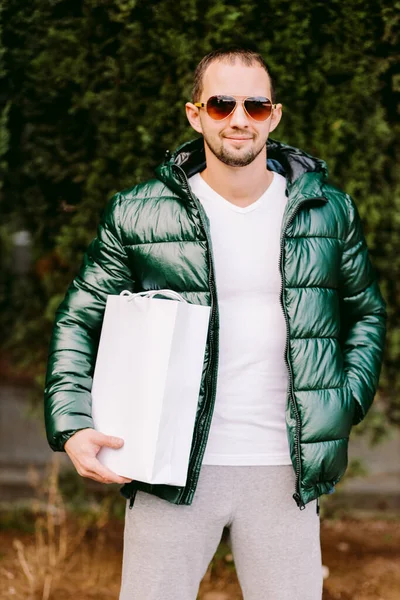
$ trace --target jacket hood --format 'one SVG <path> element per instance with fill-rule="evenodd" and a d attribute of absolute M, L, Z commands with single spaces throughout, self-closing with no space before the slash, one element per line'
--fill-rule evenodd
<path fill-rule="evenodd" d="M 327 164 L 322 160 L 314 157 L 299 149 L 269 138 L 267 142 L 267 168 L 286 177 L 289 191 L 299 191 L 303 188 L 307 188 L 307 195 L 322 195 L 321 189 L 328 176 Z M 203 136 L 182 144 L 171 154 L 167 150 L 165 161 L 156 168 L 156 176 L 169 187 L 180 195 L 182 194 L 182 175 L 179 170 L 182 169 L 188 178 L 206 168 L 206 161 Z"/>

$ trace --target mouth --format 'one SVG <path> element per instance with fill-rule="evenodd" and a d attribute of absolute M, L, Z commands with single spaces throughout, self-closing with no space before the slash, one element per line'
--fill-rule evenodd
<path fill-rule="evenodd" d="M 235 141 L 244 141 L 253 139 L 251 137 L 247 137 L 231 136 L 225 136 L 226 138 L 227 139 Z"/>

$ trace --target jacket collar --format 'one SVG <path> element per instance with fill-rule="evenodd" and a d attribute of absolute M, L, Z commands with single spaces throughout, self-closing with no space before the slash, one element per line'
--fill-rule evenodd
<path fill-rule="evenodd" d="M 322 187 L 328 176 L 326 163 L 322 160 L 315 158 L 299 149 L 282 143 L 272 139 L 267 140 L 267 165 L 269 169 L 286 177 L 289 200 L 296 204 L 304 199 L 315 199 L 324 197 Z M 171 156 L 167 150 L 165 162 L 156 168 L 156 176 L 173 191 L 187 200 L 188 194 L 185 188 L 186 179 L 205 168 L 206 164 L 203 137 L 193 140 L 185 143 L 178 147 Z"/>

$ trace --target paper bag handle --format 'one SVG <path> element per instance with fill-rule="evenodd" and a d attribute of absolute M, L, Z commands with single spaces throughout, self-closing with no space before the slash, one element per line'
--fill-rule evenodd
<path fill-rule="evenodd" d="M 128 296 L 129 301 L 137 297 L 144 297 L 151 298 L 155 296 L 160 295 L 166 296 L 179 301 L 187 302 L 180 294 L 172 290 L 165 289 L 163 290 L 152 290 L 139 292 L 135 294 L 130 292 L 129 290 L 124 290 L 119 294 L 122 296 Z"/>

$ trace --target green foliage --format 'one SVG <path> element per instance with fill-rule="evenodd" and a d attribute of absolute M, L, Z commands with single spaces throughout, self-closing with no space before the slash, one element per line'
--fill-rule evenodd
<path fill-rule="evenodd" d="M 194 136 L 185 119 L 184 102 L 190 98 L 193 71 L 201 57 L 217 46 L 235 44 L 256 46 L 266 59 L 275 77 L 278 100 L 284 104 L 284 117 L 274 136 L 327 160 L 333 182 L 353 195 L 362 216 L 371 253 L 388 304 L 389 336 L 381 381 L 383 409 L 391 420 L 400 422 L 399 385 L 400 331 L 399 320 L 400 214 L 399 173 L 394 170 L 398 154 L 400 74 L 395 49 L 398 45 L 399 3 L 386 0 L 270 0 L 266 1 L 212 0 L 151 0 L 32 0 L 29 11 L 22 0 L 3 1 L 0 55 L 0 76 L 3 86 L 0 120 L 0 161 L 5 162 L 0 200 L 1 213 L 9 218 L 9 230 L 28 228 L 34 241 L 34 268 L 26 297 L 20 299 L 20 281 L 13 281 L 9 294 L 18 303 L 7 312 L 8 348 L 35 366 L 42 383 L 53 313 L 71 279 L 78 270 L 84 250 L 95 234 L 99 215 L 111 194 L 148 177 L 167 150 Z"/>

